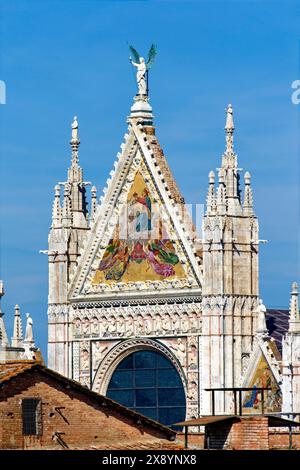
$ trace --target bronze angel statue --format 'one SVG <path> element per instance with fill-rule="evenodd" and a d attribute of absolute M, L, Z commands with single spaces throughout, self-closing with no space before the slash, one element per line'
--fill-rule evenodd
<path fill-rule="evenodd" d="M 138 87 L 138 95 L 147 95 L 147 72 L 151 67 L 154 61 L 156 54 L 156 48 L 153 43 L 148 54 L 148 59 L 146 63 L 144 59 L 136 50 L 136 49 L 129 45 L 130 52 L 134 58 L 133 62 L 131 55 L 129 58 L 132 65 L 137 68 L 136 76 Z"/>

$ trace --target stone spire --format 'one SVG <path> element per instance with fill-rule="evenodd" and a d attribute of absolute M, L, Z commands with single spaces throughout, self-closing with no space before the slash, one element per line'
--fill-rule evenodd
<path fill-rule="evenodd" d="M 219 181 L 217 192 L 217 210 L 220 215 L 225 215 L 227 206 L 226 195 L 226 190 L 224 174 L 224 169 L 220 167 L 218 175 Z"/>
<path fill-rule="evenodd" d="M 70 184 L 66 183 L 64 186 L 63 204 L 62 213 L 62 220 L 63 226 L 67 228 L 72 226 L 72 204 L 71 199 Z"/>
<path fill-rule="evenodd" d="M 93 220 L 94 219 L 97 208 L 97 190 L 95 186 L 94 185 L 91 189 L 91 220 Z"/>
<path fill-rule="evenodd" d="M 71 165 L 68 170 L 68 176 L 67 181 L 65 184 L 64 192 L 63 215 L 63 224 L 66 228 L 70 226 L 70 217 L 69 210 L 71 213 L 72 225 L 77 228 L 87 228 L 87 217 L 88 213 L 87 209 L 86 192 L 85 185 L 88 184 L 83 181 L 83 171 L 79 164 L 78 150 L 80 143 L 78 132 L 78 123 L 77 118 L 75 115 L 71 126 L 72 130 L 70 143 L 72 151 Z"/>
<path fill-rule="evenodd" d="M 298 290 L 298 286 L 296 282 L 295 281 L 292 285 L 291 297 L 290 304 L 290 309 L 289 328 L 289 332 L 295 332 L 300 333 L 300 315 L 299 311 Z"/>
<path fill-rule="evenodd" d="M 214 214 L 216 211 L 216 203 L 215 184 L 215 175 L 213 171 L 212 170 L 209 174 L 209 185 L 207 197 L 207 214 Z"/>
<path fill-rule="evenodd" d="M 226 111 L 225 137 L 226 141 L 225 151 L 222 157 L 222 166 L 221 181 L 219 178 L 219 186 L 225 186 L 226 190 L 227 213 L 233 215 L 239 215 L 242 211 L 240 200 L 239 175 L 237 165 L 237 156 L 234 151 L 233 140 L 234 130 L 235 130 L 233 118 L 233 109 L 231 104 L 229 104 Z"/>
<path fill-rule="evenodd" d="M 246 215 L 253 215 L 253 195 L 251 185 L 251 176 L 249 172 L 246 172 L 244 176 L 245 186 L 244 198 L 244 202 L 243 207 L 245 216 Z"/>
<path fill-rule="evenodd" d="M 0 347 L 3 346 L 7 346 L 10 344 L 9 343 L 6 331 L 3 317 L 4 313 L 3 314 L 2 310 L 0 305 Z M 0 282 L 0 302 L 1 300 L 1 299 L 4 295 L 5 291 L 4 293 L 3 281 L 1 279 Z"/>
<path fill-rule="evenodd" d="M 79 164 L 78 148 L 80 144 L 78 133 L 78 123 L 77 118 L 75 115 L 71 126 L 72 130 L 70 144 L 72 149 L 72 153 L 71 166 L 68 171 L 68 182 L 72 183 L 74 182 L 78 183 L 82 183 L 83 179 L 82 178 L 82 170 Z"/>
<path fill-rule="evenodd" d="M 20 313 L 20 309 L 18 304 L 15 305 L 14 318 L 14 322 L 13 335 L 11 339 L 11 345 L 14 347 L 22 347 L 23 336 L 22 329 L 22 322 Z"/>
<path fill-rule="evenodd" d="M 55 195 L 53 204 L 52 215 L 52 227 L 54 228 L 61 227 L 62 221 L 62 209 L 60 203 L 60 185 L 56 185 L 54 189 L 55 191 Z"/>
<path fill-rule="evenodd" d="M 237 157 L 234 152 L 233 139 L 235 129 L 233 119 L 233 109 L 231 104 L 229 104 L 226 111 L 226 115 L 225 134 L 226 144 L 225 151 L 222 158 L 222 168 L 237 168 Z"/>

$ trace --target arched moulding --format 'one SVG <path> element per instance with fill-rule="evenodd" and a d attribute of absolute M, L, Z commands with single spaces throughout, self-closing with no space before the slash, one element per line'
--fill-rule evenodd
<path fill-rule="evenodd" d="M 100 364 L 95 375 L 92 386 L 92 390 L 103 395 L 105 395 L 113 373 L 122 360 L 132 353 L 137 351 L 150 350 L 159 352 L 166 356 L 175 367 L 181 379 L 183 387 L 184 387 L 185 395 L 187 395 L 187 380 L 182 368 L 178 360 L 172 352 L 163 344 L 156 340 L 144 338 L 133 338 L 118 343 L 112 350 L 110 350 Z"/>

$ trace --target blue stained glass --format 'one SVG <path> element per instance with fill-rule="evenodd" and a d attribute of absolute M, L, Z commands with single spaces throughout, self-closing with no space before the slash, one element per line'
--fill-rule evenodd
<path fill-rule="evenodd" d="M 135 353 L 134 357 L 135 361 L 135 368 L 138 369 L 145 369 L 152 368 L 152 369 L 156 368 L 156 354 L 150 351 L 140 351 L 136 353 Z"/>
<path fill-rule="evenodd" d="M 158 411 L 159 417 L 158 415 L 158 420 L 162 423 L 166 425 L 172 425 L 172 424 L 181 422 L 185 420 L 185 407 L 175 407 L 173 408 L 159 408 Z"/>
<path fill-rule="evenodd" d="M 133 371 L 119 370 L 117 369 L 113 374 L 110 384 L 110 388 L 132 388 L 133 386 Z"/>
<path fill-rule="evenodd" d="M 171 369 L 159 369 L 157 372 L 157 385 L 160 387 L 164 386 L 167 387 L 178 387 L 182 386 L 181 380 L 179 375 L 178 375 L 177 371 L 173 368 Z"/>
<path fill-rule="evenodd" d="M 178 406 L 185 405 L 185 399 L 183 390 L 179 388 L 170 388 L 166 389 L 162 388 L 158 388 L 158 405 L 161 406 L 170 406 L 170 395 L 172 398 L 172 402 Z"/>
<path fill-rule="evenodd" d="M 118 369 L 133 369 L 133 356 L 132 354 L 128 356 L 119 364 Z"/>
<path fill-rule="evenodd" d="M 144 387 L 151 387 L 155 386 L 156 380 L 156 371 L 154 370 L 136 370 L 135 375 L 135 386 L 143 388 Z"/>
<path fill-rule="evenodd" d="M 136 411 L 152 419 L 157 421 L 158 419 L 157 412 L 157 408 L 153 407 L 154 408 L 135 408 L 135 412 Z"/>
<path fill-rule="evenodd" d="M 134 395 L 134 391 L 132 390 L 109 390 L 107 394 L 108 397 L 128 407 L 133 407 L 135 398 Z"/>
<path fill-rule="evenodd" d="M 153 419 L 167 425 L 171 425 L 177 422 L 184 421 L 186 405 L 184 389 L 179 375 L 176 369 L 169 359 L 160 353 L 148 350 L 133 353 L 125 358 L 118 366 L 113 374 L 108 388 L 107 395 L 116 401 Z"/>
<path fill-rule="evenodd" d="M 160 354 L 157 357 L 157 367 L 160 368 L 172 368 L 173 370 L 173 366 L 169 360 L 169 359 L 164 356 Z"/>
<path fill-rule="evenodd" d="M 156 390 L 154 389 L 136 389 L 136 406 L 151 407 L 156 406 Z"/>

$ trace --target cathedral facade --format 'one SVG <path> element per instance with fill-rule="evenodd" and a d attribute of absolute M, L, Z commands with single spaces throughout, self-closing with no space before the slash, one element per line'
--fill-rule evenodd
<path fill-rule="evenodd" d="M 225 148 L 216 177 L 213 171 L 209 172 L 208 192 L 201 233 L 197 232 L 156 136 L 151 106 L 147 94 L 137 93 L 127 121 L 129 126 L 100 199 L 93 185 L 89 204 L 78 153 L 80 143 L 77 118 L 73 120 L 71 142 L 72 156 L 67 181 L 56 186 L 48 248 L 49 272 L 48 327 L 48 367 L 78 381 L 90 388 L 167 425 L 212 413 L 211 389 L 240 387 L 267 388 L 264 399 L 265 411 L 300 413 L 300 326 L 297 286 L 293 285 L 289 328 L 283 340 L 283 358 L 267 329 L 265 316 L 266 310 L 259 298 L 259 249 L 260 243 L 258 221 L 254 211 L 250 174 L 246 171 L 241 184 L 241 172 L 233 146 L 234 126 L 232 105 L 227 108 L 225 128 Z M 233 413 L 232 391 L 216 391 L 213 410 L 219 414 Z M 261 412 L 261 396 L 253 390 L 243 394 L 243 408 L 250 413 Z"/>

